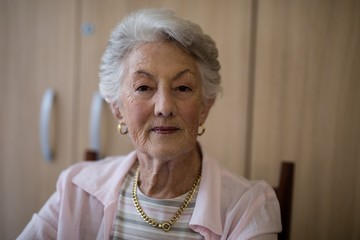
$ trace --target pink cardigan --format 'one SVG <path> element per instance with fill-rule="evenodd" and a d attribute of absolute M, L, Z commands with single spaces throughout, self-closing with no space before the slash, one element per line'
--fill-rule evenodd
<path fill-rule="evenodd" d="M 136 153 L 132 152 L 126 156 L 108 158 L 104 160 L 95 162 L 84 162 L 71 166 L 60 175 L 57 185 L 57 190 L 37 214 L 34 214 L 31 220 L 18 238 L 21 239 L 109 239 L 111 235 L 121 184 L 127 173 L 136 160 Z M 276 233 L 281 232 L 280 214 L 279 205 L 273 189 L 263 181 L 249 181 L 241 177 L 233 175 L 223 169 L 212 159 L 204 155 L 203 162 L 202 178 L 193 214 L 190 223 L 190 228 L 203 235 L 205 239 L 276 239 Z"/>

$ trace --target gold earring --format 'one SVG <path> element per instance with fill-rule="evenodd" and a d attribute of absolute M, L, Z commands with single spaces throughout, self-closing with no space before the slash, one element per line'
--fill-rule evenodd
<path fill-rule="evenodd" d="M 199 136 L 203 135 L 205 131 L 205 127 L 203 123 L 201 126 L 199 126 L 197 135 Z"/>
<path fill-rule="evenodd" d="M 124 135 L 128 133 L 128 129 L 125 124 L 126 123 L 119 123 L 117 129 L 120 134 Z"/>

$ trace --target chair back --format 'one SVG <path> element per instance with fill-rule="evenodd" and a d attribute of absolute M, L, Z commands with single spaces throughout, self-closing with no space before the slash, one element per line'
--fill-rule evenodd
<path fill-rule="evenodd" d="M 85 151 L 84 158 L 85 161 L 95 161 L 99 159 L 99 155 L 97 151 L 91 150 L 89 149 Z"/>
<path fill-rule="evenodd" d="M 279 234 L 278 239 L 281 240 L 289 240 L 290 238 L 291 215 L 292 203 L 293 184 L 295 163 L 290 162 L 282 162 L 281 166 L 280 177 L 278 186 L 274 188 L 276 194 L 279 201 L 281 213 L 281 220 L 283 229 L 281 233 Z"/>

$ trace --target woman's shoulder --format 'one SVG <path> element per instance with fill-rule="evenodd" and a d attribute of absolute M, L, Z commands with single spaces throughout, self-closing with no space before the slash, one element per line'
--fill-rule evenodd
<path fill-rule="evenodd" d="M 221 186 L 223 190 L 230 190 L 228 191 L 242 194 L 246 192 L 273 192 L 273 188 L 266 182 L 262 180 L 251 180 L 241 175 L 229 170 L 230 169 L 223 165 L 218 161 L 205 153 L 204 152 L 203 162 L 206 166 L 206 170 L 213 176 L 218 174 L 217 178 L 221 181 Z"/>
<path fill-rule="evenodd" d="M 107 204 L 114 199 L 118 193 L 121 183 L 134 163 L 136 158 L 134 152 L 124 156 L 109 157 L 95 162 L 82 162 L 74 164 L 63 171 L 57 181 L 57 190 L 62 193 L 72 197 L 81 192 L 85 192 L 90 195 L 94 196 L 104 204 Z"/>
<path fill-rule="evenodd" d="M 93 161 L 83 161 L 75 163 L 69 166 L 65 169 L 64 169 L 63 173 L 70 174 L 70 175 L 74 174 L 91 169 L 99 169 L 97 170 L 103 169 L 112 168 L 116 165 L 123 163 L 126 159 L 126 156 L 110 156 L 112 157 L 107 157 L 99 160 Z"/>
<path fill-rule="evenodd" d="M 205 206 L 206 212 L 216 212 L 218 208 L 218 216 L 226 216 L 222 220 L 223 234 L 227 236 L 242 236 L 244 229 L 254 229 L 254 223 L 261 234 L 265 234 L 279 231 L 280 227 L 280 214 L 279 205 L 273 188 L 267 183 L 261 180 L 250 180 L 229 170 L 214 159 L 206 155 L 203 159 L 204 175 L 203 191 L 201 192 L 205 197 L 200 198 Z M 219 225 L 214 219 L 210 224 L 204 223 L 204 226 L 207 227 Z"/>
<path fill-rule="evenodd" d="M 250 180 L 238 175 L 231 173 L 228 171 L 222 171 L 222 194 L 227 197 L 222 197 L 221 202 L 222 208 L 227 216 L 227 221 L 232 226 L 234 226 L 233 231 L 233 235 L 238 236 L 243 231 L 240 229 L 252 229 L 250 232 L 257 228 L 258 233 L 254 231 L 252 237 L 258 234 L 267 234 L 279 232 L 281 230 L 280 215 L 280 207 L 274 189 L 266 182 L 262 180 Z"/>
<path fill-rule="evenodd" d="M 277 202 L 276 194 L 273 188 L 266 181 L 262 180 L 251 180 L 241 175 L 231 171 L 227 167 L 223 166 L 217 161 L 207 156 L 206 158 L 207 164 L 212 166 L 207 170 L 211 171 L 211 175 L 218 175 L 217 180 L 221 183 L 220 186 L 221 196 L 225 196 L 222 200 L 223 204 L 229 206 L 235 204 L 235 205 L 239 202 L 252 202 L 256 200 L 265 202 L 269 200 Z"/>
<path fill-rule="evenodd" d="M 231 172 L 225 168 L 222 168 L 221 173 L 222 185 L 223 189 L 229 189 L 229 191 L 234 191 L 238 193 L 240 195 L 246 194 L 250 195 L 267 194 L 275 194 L 273 189 L 266 181 L 262 180 L 251 180 L 241 175 Z"/>
<path fill-rule="evenodd" d="M 132 152 L 127 155 L 113 156 L 107 157 L 103 159 L 95 161 L 84 161 L 76 163 L 63 170 L 60 176 L 60 179 L 67 179 L 72 181 L 75 178 L 79 179 L 83 178 L 85 179 L 90 177 L 93 179 L 109 177 L 117 172 L 121 172 L 127 168 L 127 166 L 132 166 L 135 153 Z"/>

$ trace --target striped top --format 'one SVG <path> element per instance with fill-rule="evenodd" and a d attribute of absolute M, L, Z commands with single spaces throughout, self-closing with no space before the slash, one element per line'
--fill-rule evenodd
<path fill-rule="evenodd" d="M 195 232 L 189 228 L 189 224 L 195 204 L 197 193 L 196 191 L 191 201 L 178 220 L 171 228 L 169 232 L 164 232 L 162 229 L 156 228 L 145 222 L 136 209 L 133 203 L 132 194 L 132 188 L 136 169 L 135 165 L 126 176 L 119 194 L 119 201 L 112 236 L 114 240 L 126 239 L 127 240 L 154 239 L 158 240 L 165 239 L 204 239 L 199 233 Z M 172 199 L 156 199 L 148 197 L 141 192 L 139 188 L 137 188 L 137 194 L 140 204 L 146 215 L 156 220 L 161 223 L 170 220 L 178 210 L 185 199 L 188 193 Z"/>

